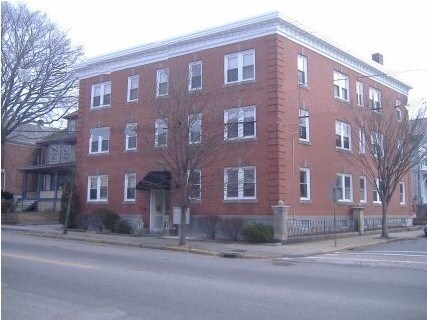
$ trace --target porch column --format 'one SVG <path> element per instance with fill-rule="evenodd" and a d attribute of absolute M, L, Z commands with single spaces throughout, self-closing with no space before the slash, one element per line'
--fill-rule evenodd
<path fill-rule="evenodd" d="M 41 184 L 42 182 L 42 175 L 41 173 L 37 173 L 37 182 L 36 199 L 38 203 L 40 199 Z"/>
<path fill-rule="evenodd" d="M 55 179 L 54 188 L 55 192 L 54 190 L 53 208 L 54 211 L 58 211 L 56 209 L 57 200 L 58 190 L 58 172 L 56 169 L 55 174 Z"/>
<path fill-rule="evenodd" d="M 283 201 L 279 200 L 277 205 L 273 206 L 272 207 L 274 215 L 273 223 L 274 235 L 274 240 L 283 244 L 287 242 L 288 238 L 288 216 L 289 206 L 285 206 Z"/>
<path fill-rule="evenodd" d="M 22 199 L 23 201 L 26 197 L 27 191 L 27 172 L 24 172 L 23 177 L 22 195 Z"/>

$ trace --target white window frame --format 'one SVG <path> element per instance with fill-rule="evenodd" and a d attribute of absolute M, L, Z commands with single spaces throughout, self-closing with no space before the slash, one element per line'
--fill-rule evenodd
<path fill-rule="evenodd" d="M 160 148 L 167 147 L 168 136 L 167 121 L 164 119 L 157 119 L 155 122 L 155 147 Z M 166 134 L 166 140 L 165 144 L 159 144 L 159 134 L 158 129 L 159 131 L 160 126 L 162 126 Z"/>
<path fill-rule="evenodd" d="M 189 144 L 197 144 L 201 143 L 202 127 L 202 114 L 200 113 L 196 113 L 198 114 L 192 114 L 188 116 L 189 128 L 189 133 L 188 131 L 189 137 Z M 192 132 L 196 132 L 196 130 L 191 130 L 195 127 L 196 127 L 200 128 L 199 135 L 199 139 L 197 140 L 193 140 L 192 137 Z"/>
<path fill-rule="evenodd" d="M 199 169 L 194 169 L 193 171 L 198 173 L 199 177 L 199 178 L 197 182 L 198 183 L 194 183 L 190 186 L 189 184 L 189 187 L 194 187 L 197 186 L 198 190 L 199 197 L 190 197 L 191 200 L 201 200 L 202 195 L 201 193 L 202 189 L 201 182 L 201 170 Z M 187 173 L 187 178 L 189 182 L 190 176 L 190 170 L 188 170 Z"/>
<path fill-rule="evenodd" d="M 297 80 L 299 85 L 307 86 L 308 85 L 308 81 L 307 62 L 307 57 L 303 55 L 299 54 L 297 56 L 297 70 L 298 68 Z M 302 74 L 302 82 L 301 79 L 300 74 Z"/>
<path fill-rule="evenodd" d="M 244 167 L 235 167 L 225 168 L 224 171 L 224 200 L 229 200 L 250 199 L 256 199 L 257 192 L 256 181 L 257 181 L 256 176 L 256 167 L 254 166 L 248 166 Z M 252 196 L 244 196 L 244 185 L 245 183 L 244 178 L 244 174 L 245 170 L 253 170 L 254 182 L 253 180 L 254 188 L 254 195 Z M 229 179 L 228 174 L 231 171 L 235 171 L 236 169 L 238 174 L 237 177 L 237 190 L 238 194 L 237 197 L 227 196 L 228 187 L 228 183 Z M 251 183 L 253 182 L 249 182 L 247 183 Z"/>
<path fill-rule="evenodd" d="M 188 90 L 190 91 L 201 90 L 203 85 L 203 66 L 202 61 L 195 61 L 197 62 L 193 62 L 189 63 L 189 77 Z M 200 76 L 200 86 L 198 87 L 193 87 L 193 66 L 197 66 L 195 65 L 200 65 L 200 75 L 198 77 Z"/>
<path fill-rule="evenodd" d="M 224 110 L 224 140 L 232 140 L 251 139 L 256 137 L 256 106 L 246 106 L 248 107 L 243 107 Z M 250 123 L 245 121 L 245 111 L 253 111 L 253 131 L 254 131 L 252 135 L 244 135 L 244 127 L 245 123 Z M 228 125 L 233 123 L 237 123 L 237 137 L 228 137 L 229 133 Z M 237 112 L 237 122 L 229 122 L 230 118 L 230 114 Z"/>
<path fill-rule="evenodd" d="M 299 109 L 299 140 L 309 142 L 310 140 L 310 132 L 309 115 L 309 111 L 305 109 Z M 306 136 L 304 139 L 302 136 L 302 127 L 304 127 Z"/>
<path fill-rule="evenodd" d="M 300 182 L 299 180 L 300 188 L 300 200 L 303 201 L 309 201 L 311 198 L 311 188 L 310 173 L 310 169 L 308 168 L 300 168 Z M 305 184 L 307 193 L 306 197 L 302 196 L 301 193 L 301 188 L 302 184 Z M 305 182 L 302 182 L 301 179 L 301 174 L 302 172 L 305 176 Z"/>
<path fill-rule="evenodd" d="M 135 202 L 136 200 L 136 173 L 126 173 L 124 179 L 124 201 L 129 202 Z M 129 197 L 128 189 L 130 188 L 134 188 L 135 189 L 133 198 Z M 134 187 L 129 187 L 130 178 L 132 177 L 135 185 Z"/>
<path fill-rule="evenodd" d="M 107 82 L 100 83 L 92 85 L 91 92 L 91 109 L 97 109 L 110 106 L 111 104 L 111 81 L 107 81 Z M 100 105 L 95 107 L 94 103 L 95 91 L 98 86 L 100 90 Z M 104 104 L 105 101 L 104 101 L 106 93 L 108 86 L 109 90 L 110 100 L 108 104 Z"/>
<path fill-rule="evenodd" d="M 358 106 L 363 106 L 363 99 L 364 101 L 363 92 L 363 83 L 360 81 L 356 81 L 356 101 Z"/>
<path fill-rule="evenodd" d="M 399 181 L 399 204 L 403 206 L 406 205 L 406 189 L 405 182 L 401 181 L 400 183 Z"/>
<path fill-rule="evenodd" d="M 381 113 L 382 111 L 381 91 L 375 88 L 371 87 L 369 87 L 369 103 L 370 109 L 371 111 Z"/>
<path fill-rule="evenodd" d="M 397 121 L 400 122 L 402 121 L 402 114 L 401 105 L 401 101 L 402 100 L 396 99 L 396 101 L 395 105 Z"/>
<path fill-rule="evenodd" d="M 372 153 L 374 157 L 378 157 L 379 156 L 377 152 L 379 149 L 381 153 L 380 157 L 383 157 L 384 155 L 384 136 L 382 133 L 376 132 L 372 132 L 371 135 Z"/>
<path fill-rule="evenodd" d="M 256 70 L 255 69 L 256 60 L 255 57 L 255 50 L 251 49 L 253 50 L 250 50 L 239 52 L 228 54 L 224 56 L 224 83 L 227 84 L 236 83 L 253 80 L 255 79 Z M 252 55 L 253 59 L 253 76 L 249 78 L 245 78 L 243 77 L 244 73 L 243 70 L 245 66 L 244 63 L 244 56 L 246 56 L 247 55 Z M 237 61 L 237 80 L 233 81 L 228 81 L 229 60 L 236 57 Z M 248 66 L 252 66 L 252 65 L 248 65 Z"/>
<path fill-rule="evenodd" d="M 87 201 L 90 202 L 107 202 L 108 200 L 108 175 L 96 175 L 92 176 L 88 176 L 87 193 Z M 92 179 L 96 179 L 96 199 L 91 199 L 91 185 Z M 106 196 L 103 198 L 101 198 L 101 192 L 102 184 L 103 180 L 106 181 Z"/>
<path fill-rule="evenodd" d="M 375 181 L 375 185 L 373 187 L 373 204 L 382 204 L 382 202 L 380 198 L 379 193 L 377 189 L 377 185 L 379 190 L 380 186 L 380 182 L 379 178 L 376 178 Z"/>
<path fill-rule="evenodd" d="M 169 69 L 167 68 L 157 69 L 156 84 L 156 97 L 168 96 L 169 86 Z M 160 85 L 166 83 L 166 93 L 160 93 Z M 164 75 L 166 76 L 166 81 L 160 82 L 163 74 Z"/>
<path fill-rule="evenodd" d="M 367 203 L 367 180 L 365 176 L 360 176 L 359 179 L 359 191 L 360 203 L 365 204 Z M 363 180 L 363 187 L 362 189 L 361 183 Z"/>
<path fill-rule="evenodd" d="M 334 97 L 344 101 L 349 101 L 350 94 L 349 85 L 349 76 L 335 70 L 333 72 L 334 96 Z M 346 92 L 346 96 L 344 98 L 344 92 Z"/>
<path fill-rule="evenodd" d="M 67 163 L 72 161 L 72 149 L 73 149 L 72 145 L 68 144 L 61 146 L 61 162 L 63 163 Z"/>
<path fill-rule="evenodd" d="M 102 136 L 98 136 L 96 137 L 98 142 L 98 148 L 96 151 L 92 151 L 92 143 L 94 140 L 94 139 L 93 135 L 90 136 L 89 143 L 89 154 L 102 154 L 109 153 L 110 145 L 110 133 L 108 136 L 108 139 L 104 139 L 107 141 L 108 141 L 108 150 L 102 150 L 102 142 L 104 141 L 103 137 Z M 108 128 L 108 130 L 111 128 L 107 127 L 102 127 L 104 128 Z"/>
<path fill-rule="evenodd" d="M 352 147 L 351 128 L 351 127 L 350 123 L 344 122 L 336 119 L 335 124 L 335 131 L 336 143 L 337 141 L 337 136 L 339 136 L 340 140 L 340 146 L 336 145 L 336 148 L 343 150 L 351 151 Z M 345 147 L 345 138 L 348 138 L 348 148 Z"/>
<path fill-rule="evenodd" d="M 363 128 L 359 128 L 358 130 L 359 134 L 359 154 L 363 155 L 366 154 L 366 137 L 365 130 Z"/>
<path fill-rule="evenodd" d="M 139 75 L 128 76 L 127 96 L 127 102 L 131 102 L 138 101 L 139 97 Z M 131 90 L 133 90 L 136 89 L 136 98 L 132 99 L 131 98 Z M 136 83 L 136 88 L 135 86 Z"/>
<path fill-rule="evenodd" d="M 341 195 L 341 199 L 338 199 L 338 202 L 349 203 L 353 202 L 353 186 L 352 175 L 350 174 L 338 173 L 337 176 L 337 188 L 339 188 L 342 190 Z M 350 183 L 349 190 L 349 197 L 346 197 L 347 190 L 346 185 L 346 180 L 349 179 L 349 185 Z"/>
<path fill-rule="evenodd" d="M 129 135 L 126 130 L 128 129 L 126 127 L 125 131 L 125 150 L 128 151 L 133 151 L 137 150 L 137 133 L 136 129 L 137 127 L 137 123 L 129 123 L 125 126 L 133 126 L 134 135 Z M 135 147 L 129 147 L 129 141 L 131 137 L 135 137 Z"/>
<path fill-rule="evenodd" d="M 60 161 L 61 150 L 61 146 L 59 145 L 50 145 L 49 148 L 49 163 L 54 164 L 59 163 Z"/>

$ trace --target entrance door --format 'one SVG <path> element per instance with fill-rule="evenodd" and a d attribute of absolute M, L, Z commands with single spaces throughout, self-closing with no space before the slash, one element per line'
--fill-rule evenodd
<path fill-rule="evenodd" d="M 166 210 L 166 192 L 159 190 L 151 190 L 150 205 L 150 231 L 155 232 L 163 231 L 164 227 L 164 222 Z"/>

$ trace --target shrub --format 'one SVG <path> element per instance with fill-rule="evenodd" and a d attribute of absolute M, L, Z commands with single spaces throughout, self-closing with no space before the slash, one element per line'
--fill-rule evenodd
<path fill-rule="evenodd" d="M 257 243 L 261 243 L 272 242 L 274 234 L 273 232 L 273 228 L 269 226 L 265 225 L 261 223 L 253 223 L 245 225 L 244 225 L 242 229 L 242 235 L 247 241 Z"/>
<path fill-rule="evenodd" d="M 101 211 L 100 209 L 102 224 L 103 228 L 107 229 L 105 230 L 113 231 L 114 226 L 121 220 L 121 218 L 115 211 L 107 209 L 102 209 Z"/>
<path fill-rule="evenodd" d="M 205 217 L 200 217 L 198 220 L 198 224 L 201 231 L 205 234 L 211 239 L 215 239 L 215 237 L 218 231 L 218 227 L 219 219 L 217 216 L 203 216 Z"/>
<path fill-rule="evenodd" d="M 126 234 L 130 234 L 131 230 L 131 228 L 127 221 L 123 219 L 120 218 L 120 220 L 116 221 L 114 225 L 113 226 L 112 231 L 113 233 Z"/>
<path fill-rule="evenodd" d="M 228 238 L 234 241 L 235 241 L 239 240 L 244 222 L 242 218 L 239 218 L 235 217 L 233 218 L 227 218 L 222 221 L 220 225 L 220 228 L 223 234 Z"/>

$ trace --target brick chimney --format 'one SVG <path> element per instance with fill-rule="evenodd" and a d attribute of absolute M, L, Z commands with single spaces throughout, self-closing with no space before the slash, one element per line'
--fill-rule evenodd
<path fill-rule="evenodd" d="M 384 64 L 383 57 L 384 56 L 380 53 L 376 53 L 372 54 L 372 60 L 373 60 L 378 63 L 382 65 Z"/>

